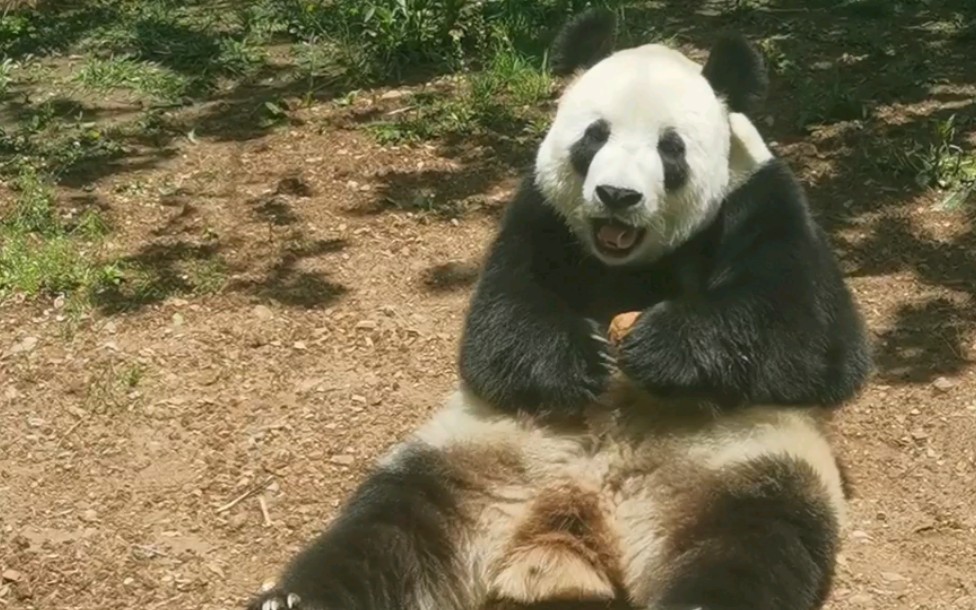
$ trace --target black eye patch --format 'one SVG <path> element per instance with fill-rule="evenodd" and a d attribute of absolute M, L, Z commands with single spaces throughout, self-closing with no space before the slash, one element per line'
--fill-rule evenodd
<path fill-rule="evenodd" d="M 609 138 L 610 134 L 610 124 L 601 118 L 589 125 L 582 137 L 573 144 L 570 150 L 570 161 L 575 171 L 582 176 L 586 176 L 592 160 Z"/>
<path fill-rule="evenodd" d="M 662 134 L 658 142 L 658 151 L 661 157 L 664 169 L 665 189 L 669 192 L 679 189 L 686 183 L 689 175 L 689 169 L 685 155 L 685 143 L 679 134 L 673 129 L 667 129 Z"/>

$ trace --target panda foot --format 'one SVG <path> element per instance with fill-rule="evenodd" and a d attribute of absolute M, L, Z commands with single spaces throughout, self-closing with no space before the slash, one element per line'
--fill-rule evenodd
<path fill-rule="evenodd" d="M 310 606 L 303 603 L 301 597 L 294 593 L 290 593 L 277 589 L 273 589 L 260 594 L 248 606 L 248 610 L 315 610 Z"/>

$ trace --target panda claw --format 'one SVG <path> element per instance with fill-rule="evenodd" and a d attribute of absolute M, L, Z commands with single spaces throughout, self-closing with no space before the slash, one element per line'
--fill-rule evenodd
<path fill-rule="evenodd" d="M 601 328 L 600 324 L 594 320 L 590 319 L 586 319 L 587 324 L 590 326 L 591 333 L 590 334 L 591 337 L 601 343 L 609 345 L 609 340 Z"/>
<path fill-rule="evenodd" d="M 299 610 L 303 607 L 301 598 L 298 594 L 292 593 L 285 593 L 279 590 L 265 591 L 266 598 L 257 605 L 250 606 L 254 610 Z"/>

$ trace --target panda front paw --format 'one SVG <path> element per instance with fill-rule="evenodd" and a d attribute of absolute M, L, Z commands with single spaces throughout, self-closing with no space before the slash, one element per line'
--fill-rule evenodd
<path fill-rule="evenodd" d="M 548 418 L 577 417 L 606 390 L 611 376 L 616 369 L 616 362 L 611 353 L 610 343 L 605 335 L 595 323 L 587 321 L 588 333 L 576 338 L 567 350 L 549 355 L 536 363 L 534 380 L 542 408 L 541 416 Z"/>
<path fill-rule="evenodd" d="M 303 602 L 301 597 L 295 593 L 291 593 L 275 588 L 257 595 L 247 606 L 247 610 L 326 610 L 322 607 L 308 604 Z"/>
<path fill-rule="evenodd" d="M 686 393 L 694 393 L 700 384 L 698 368 L 692 348 L 681 338 L 679 322 L 669 318 L 670 308 L 665 302 L 642 313 L 633 328 L 621 342 L 618 352 L 619 368 L 626 376 L 651 393 L 665 397 Z"/>

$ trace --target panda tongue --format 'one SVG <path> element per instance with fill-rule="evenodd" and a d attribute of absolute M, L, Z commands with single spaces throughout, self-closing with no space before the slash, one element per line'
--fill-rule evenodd
<path fill-rule="evenodd" d="M 598 238 L 603 245 L 611 249 L 626 250 L 632 247 L 636 241 L 637 237 L 637 233 L 636 229 L 616 224 L 604 224 L 598 231 Z"/>

